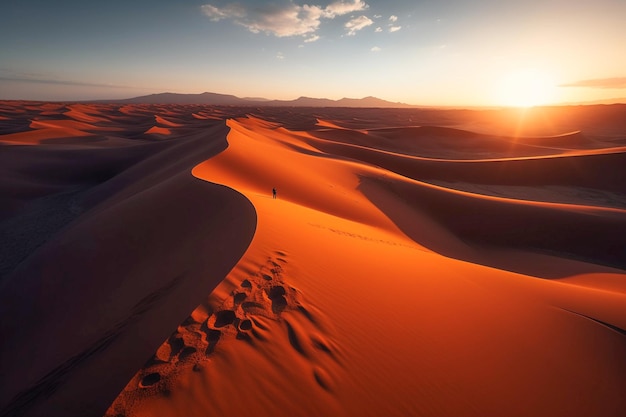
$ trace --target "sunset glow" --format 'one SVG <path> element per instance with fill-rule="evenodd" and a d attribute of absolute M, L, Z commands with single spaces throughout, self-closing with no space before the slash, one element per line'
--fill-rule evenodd
<path fill-rule="evenodd" d="M 553 103 L 556 97 L 556 86 L 552 77 L 546 73 L 533 69 L 524 69 L 508 73 L 500 79 L 496 87 L 498 104 L 507 106 L 526 107 Z"/>
<path fill-rule="evenodd" d="M 23 0 L 0 4 L 0 99 L 75 100 L 125 98 L 165 92 L 188 93 L 212 92 L 247 97 L 290 100 L 301 96 L 336 99 L 372 96 L 395 102 L 423 105 L 518 106 L 620 99 L 626 97 L 626 55 L 622 53 L 626 40 L 626 2 L 619 0 L 584 0 L 575 2 L 532 0 L 520 2 L 450 0 L 409 2 L 401 0 L 285 0 L 265 1 L 247 0 L 123 1 L 96 2 Z M 528 68 L 538 73 L 529 77 Z"/>

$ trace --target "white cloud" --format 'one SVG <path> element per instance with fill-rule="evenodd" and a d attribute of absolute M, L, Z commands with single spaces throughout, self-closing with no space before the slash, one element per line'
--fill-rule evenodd
<path fill-rule="evenodd" d="M 381 50 L 381 48 L 377 46 L 373 46 L 375 47 L 372 47 L 370 51 L 373 52 L 380 52 Z"/>
<path fill-rule="evenodd" d="M 366 16 L 363 15 L 352 19 L 344 25 L 347 30 L 347 36 L 354 36 L 357 31 L 361 30 L 366 27 L 372 25 L 374 22 Z"/>
<path fill-rule="evenodd" d="M 284 60 L 285 58 L 285 57 L 282 52 L 278 52 L 276 56 L 277 59 L 280 60 Z"/>
<path fill-rule="evenodd" d="M 330 19 L 350 13 L 367 9 L 370 6 L 361 0 L 338 0 L 325 7 L 305 4 L 301 6 L 290 0 L 284 0 L 279 3 L 262 3 L 253 7 L 245 7 L 235 3 L 222 7 L 206 4 L 201 6 L 201 10 L 211 21 L 231 20 L 236 24 L 244 27 L 252 33 L 266 33 L 277 37 L 310 36 L 305 42 L 313 42 L 320 37 L 314 34 L 318 29 L 322 19 Z M 353 31 L 361 30 L 357 28 Z"/>
<path fill-rule="evenodd" d="M 311 43 L 316 41 L 320 39 L 320 36 L 318 35 L 313 35 L 303 41 L 306 43 Z"/>
<path fill-rule="evenodd" d="M 375 30 L 376 34 L 377 33 L 383 32 L 383 29 L 381 27 L 377 27 Z"/>
<path fill-rule="evenodd" d="M 328 5 L 326 8 L 324 8 L 325 17 L 332 18 L 350 13 L 357 11 L 361 11 L 369 8 L 369 5 L 360 0 L 354 0 L 346 2 L 342 1 L 337 1 Z"/>
<path fill-rule="evenodd" d="M 397 21 L 398 19 L 398 17 L 394 15 L 392 15 L 389 17 L 389 21 L 392 22 L 392 23 Z"/>
<path fill-rule="evenodd" d="M 389 28 L 389 32 L 396 32 L 400 30 L 401 30 L 402 26 L 392 26 Z"/>
<path fill-rule="evenodd" d="M 245 16 L 245 10 L 240 6 L 236 4 L 230 5 L 223 8 L 219 8 L 209 4 L 201 5 L 201 11 L 206 15 L 213 21 L 217 21 L 225 19 L 232 19 L 241 18 Z"/>

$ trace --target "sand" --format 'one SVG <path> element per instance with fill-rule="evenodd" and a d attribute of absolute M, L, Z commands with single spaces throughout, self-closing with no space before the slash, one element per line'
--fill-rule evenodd
<path fill-rule="evenodd" d="M 0 286 L 2 322 L 0 415 L 49 416 L 382 416 L 620 416 L 626 414 L 626 191 L 622 183 L 626 164 L 626 105 L 536 109 L 525 112 L 399 109 L 298 109 L 155 105 L 114 105 L 5 102 L 0 103 L 1 217 L 4 250 Z"/>

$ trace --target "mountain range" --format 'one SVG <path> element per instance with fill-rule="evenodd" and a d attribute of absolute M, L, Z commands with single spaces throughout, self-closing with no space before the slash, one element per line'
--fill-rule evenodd
<path fill-rule="evenodd" d="M 141 96 L 127 99 L 115 100 L 100 100 L 97 102 L 139 104 L 193 104 L 214 105 L 237 106 L 257 106 L 296 107 L 326 107 L 397 108 L 404 108 L 417 107 L 409 104 L 388 101 L 371 96 L 359 99 L 349 98 L 343 98 L 339 100 L 334 100 L 323 98 L 300 97 L 293 100 L 272 100 L 261 98 L 242 98 L 232 95 L 205 92 L 198 94 L 162 93 Z"/>
<path fill-rule="evenodd" d="M 453 106 L 421 106 L 389 101 L 371 96 L 360 98 L 344 98 L 337 100 L 322 98 L 315 98 L 302 96 L 292 100 L 278 100 L 259 97 L 238 97 L 234 95 L 206 92 L 194 94 L 164 92 L 125 99 L 97 100 L 88 102 L 95 103 L 132 104 L 190 104 L 252 107 L 259 106 L 288 107 L 329 107 L 364 108 L 415 108 L 420 107 L 457 108 Z M 572 106 L 626 103 L 626 98 L 616 98 L 592 101 L 556 103 L 548 106 Z M 473 108 L 473 106 L 461 106 L 465 108 Z"/>

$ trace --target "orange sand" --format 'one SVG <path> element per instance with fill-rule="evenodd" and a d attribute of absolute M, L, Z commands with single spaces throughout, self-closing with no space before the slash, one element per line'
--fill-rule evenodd
<path fill-rule="evenodd" d="M 3 389 L 0 399 L 0 415 L 214 416 L 620 416 L 626 414 L 626 211 L 624 186 L 626 132 L 614 107 L 547 109 L 512 128 L 509 113 L 394 109 L 252 109 L 170 106 L 69 105 L 56 108 L 32 103 L 0 103 L 0 133 L 2 174 L 0 184 L 6 203 L 0 217 L 10 239 L 0 287 L 4 342 L 0 353 Z M 45 118 L 66 121 L 31 126 L 38 111 L 55 112 Z M 45 216 L 45 239 L 26 226 Z M 157 142 L 147 132 L 154 128 L 168 130 Z M 46 143 L 42 130 L 63 141 Z"/>

